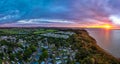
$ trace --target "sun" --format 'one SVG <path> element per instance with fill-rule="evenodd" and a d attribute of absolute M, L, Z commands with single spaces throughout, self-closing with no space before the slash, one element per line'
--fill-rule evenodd
<path fill-rule="evenodd" d="M 102 28 L 108 29 L 112 29 L 112 25 L 107 24 L 102 26 L 104 27 Z"/>

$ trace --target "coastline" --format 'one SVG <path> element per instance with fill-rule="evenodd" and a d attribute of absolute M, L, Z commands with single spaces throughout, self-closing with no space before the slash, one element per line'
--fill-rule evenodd
<path fill-rule="evenodd" d="M 98 45 L 96 44 L 99 49 L 105 53 L 107 54 L 105 55 L 108 55 L 118 60 L 119 62 L 120 60 L 120 58 L 117 58 L 113 56 L 113 55 L 109 53 Z M 94 43 L 98 43 L 97 42 L 93 37 L 89 35 L 89 36 L 95 40 L 96 42 Z"/>
<path fill-rule="evenodd" d="M 109 51 L 109 47 L 108 48 L 105 48 L 105 46 L 103 46 L 106 42 L 105 40 L 107 39 L 105 38 L 105 40 L 104 40 L 104 37 L 106 37 L 106 34 L 99 34 L 101 31 L 100 32 L 96 32 L 100 30 L 104 30 L 107 31 L 105 29 L 95 29 L 95 30 L 94 29 L 85 29 L 89 34 L 91 37 L 95 39 L 98 46 L 104 51 L 108 54 L 116 58 L 115 58 L 120 60 L 120 58 L 119 55 L 116 56 L 115 54 L 113 54 L 114 53 L 114 50 L 113 50 L 113 53 L 112 53 Z M 111 42 L 111 40 L 110 41 L 107 41 L 107 43 L 114 43 L 114 42 Z M 112 48 L 112 44 L 110 44 Z M 110 38 L 113 38 L 110 36 Z M 111 29 L 110 31 L 112 31 Z M 109 40 L 108 38 L 107 40 Z M 102 42 L 101 40 L 103 40 Z M 101 39 L 101 38 L 103 38 Z M 108 31 L 109 31 L 109 30 Z M 105 32 L 106 33 L 106 32 Z M 111 35 L 111 34 L 110 34 Z M 99 36 L 100 36 L 100 37 Z M 101 36 L 102 36 L 102 37 Z M 119 42 L 118 42 L 119 43 Z M 109 45 L 109 44 L 108 44 Z M 107 45 L 106 46 L 107 46 Z M 114 47 L 114 46 L 113 47 Z"/>
<path fill-rule="evenodd" d="M 77 61 L 81 63 L 82 61 L 84 64 L 84 60 L 85 62 L 87 57 L 87 61 L 88 60 L 92 59 L 92 62 L 94 58 L 94 62 L 98 62 L 98 64 L 99 64 L 99 61 L 96 60 L 101 60 L 101 62 L 105 63 L 103 62 L 107 62 L 104 64 L 112 64 L 112 61 L 114 63 L 115 62 L 115 64 L 117 63 L 118 64 L 120 63 L 120 62 L 119 58 L 117 58 L 113 56 L 109 53 L 103 49 L 98 45 L 97 46 L 97 41 L 91 36 L 89 34 L 86 30 L 80 30 L 76 31 L 78 30 L 73 31 L 77 34 L 76 35 L 72 37 L 75 37 L 76 40 L 77 38 L 76 43 L 76 50 L 77 48 L 79 52 L 78 52 L 77 56 L 79 56 L 80 53 L 81 55 L 81 50 L 85 50 L 84 49 L 88 52 L 84 52 L 83 54 L 88 53 L 88 57 L 87 55 L 85 56 L 83 56 L 85 57 L 81 59 L 81 56 L 79 57 Z M 80 41 L 81 38 L 82 41 Z M 77 45 L 81 44 L 80 45 L 80 46 Z M 83 42 L 85 43 L 82 43 Z M 81 45 L 82 44 L 84 45 Z M 103 59 L 105 60 L 102 60 Z"/>
<path fill-rule="evenodd" d="M 120 58 L 117 58 L 112 55 L 102 48 L 97 44 L 95 45 L 101 50 L 108 55 L 109 55 L 115 58 L 120 61 Z M 88 36 L 90 36 L 94 41 L 95 39 L 95 43 L 97 43 L 96 39 L 92 37 L 88 31 L 86 30 L 88 32 Z"/>

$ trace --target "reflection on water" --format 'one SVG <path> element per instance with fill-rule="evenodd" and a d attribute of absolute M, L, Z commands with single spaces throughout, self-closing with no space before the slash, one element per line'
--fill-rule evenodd
<path fill-rule="evenodd" d="M 90 35 L 96 39 L 98 45 L 105 50 L 110 53 L 114 56 L 118 58 L 120 58 L 120 30 L 112 30 L 98 29 L 86 29 L 89 33 Z"/>

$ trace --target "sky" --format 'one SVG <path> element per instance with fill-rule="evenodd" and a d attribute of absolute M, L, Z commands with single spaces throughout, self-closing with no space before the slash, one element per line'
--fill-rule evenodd
<path fill-rule="evenodd" d="M 0 27 L 28 27 L 26 26 L 34 27 L 38 26 L 49 27 L 75 27 L 86 26 L 101 25 L 101 26 L 105 24 L 110 24 L 119 27 L 120 23 L 120 4 L 120 0 L 0 0 Z"/>

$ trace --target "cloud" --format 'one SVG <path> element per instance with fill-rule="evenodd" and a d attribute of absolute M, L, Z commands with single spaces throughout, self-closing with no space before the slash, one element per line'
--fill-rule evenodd
<path fill-rule="evenodd" d="M 116 15 L 112 15 L 108 18 L 112 21 L 113 24 L 120 25 L 120 16 Z"/>
<path fill-rule="evenodd" d="M 1 17 L 0 20 L 1 21 L 11 19 L 17 17 L 17 15 L 6 15 L 8 16 Z"/>
<path fill-rule="evenodd" d="M 64 20 L 56 19 L 27 19 L 23 20 L 17 21 L 18 24 L 36 24 L 49 23 L 62 23 L 71 24 L 72 23 L 73 24 L 75 22 L 71 21 Z"/>
<path fill-rule="evenodd" d="M 74 0 L 41 0 L 12 0 L 10 1 L 0 1 L 0 23 L 8 23 L 25 24 L 56 24 L 56 25 L 61 24 L 77 24 L 81 25 L 96 24 L 98 23 L 99 24 L 111 23 L 112 20 L 112 23 L 115 23 L 115 20 L 112 19 L 115 17 L 111 17 L 115 15 L 120 16 L 120 1 L 118 0 Z"/>

